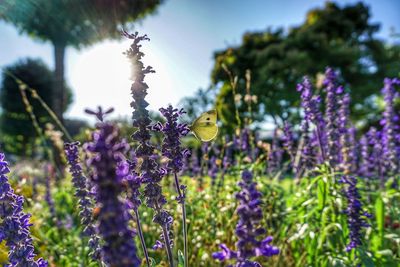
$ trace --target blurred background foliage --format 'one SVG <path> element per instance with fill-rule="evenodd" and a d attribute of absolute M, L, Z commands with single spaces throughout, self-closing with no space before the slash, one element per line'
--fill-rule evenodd
<path fill-rule="evenodd" d="M 55 79 L 53 73 L 44 62 L 39 59 L 28 59 L 20 60 L 14 64 L 3 69 L 2 78 L 0 86 L 0 104 L 2 108 L 2 112 L 0 118 L 0 129 L 2 133 L 2 138 L 6 145 L 5 149 L 15 154 L 27 156 L 32 152 L 32 148 L 38 135 L 34 127 L 26 106 L 22 99 L 21 92 L 21 88 L 16 79 L 21 78 L 27 82 L 30 88 L 35 89 L 37 93 L 50 107 L 54 109 L 55 103 L 52 95 Z M 44 128 L 44 125 L 52 120 L 49 115 L 42 105 L 27 91 L 26 95 L 33 112 L 37 118 L 40 127 Z M 64 85 L 66 89 L 67 101 L 63 111 L 72 103 L 72 93 L 69 87 Z"/>
<path fill-rule="evenodd" d="M 382 111 L 377 109 L 374 98 L 382 86 L 383 77 L 396 77 L 400 71 L 400 45 L 390 45 L 375 36 L 381 25 L 370 23 L 371 14 L 368 6 L 362 3 L 358 3 L 341 7 L 333 2 L 326 2 L 324 7 L 311 10 L 307 13 L 305 20 L 301 25 L 288 29 L 280 28 L 274 29 L 270 28 L 265 31 L 245 33 L 240 46 L 227 48 L 214 54 L 215 63 L 211 76 L 212 84 L 217 92 L 216 105 L 223 123 L 231 132 L 235 127 L 235 114 L 233 90 L 223 64 L 232 73 L 238 77 L 237 86 L 238 93 L 245 94 L 245 74 L 247 69 L 251 71 L 251 94 L 257 95 L 258 99 L 253 110 L 255 120 L 262 121 L 269 119 L 279 124 L 284 120 L 297 121 L 299 109 L 299 100 L 296 85 L 304 75 L 309 75 L 314 81 L 318 79 L 318 75 L 327 65 L 339 70 L 347 91 L 351 91 L 352 103 L 352 112 L 354 121 L 362 120 L 369 114 L 370 121 L 365 123 L 373 122 L 376 115 Z M 241 113 L 247 112 L 246 105 L 238 105 Z"/>

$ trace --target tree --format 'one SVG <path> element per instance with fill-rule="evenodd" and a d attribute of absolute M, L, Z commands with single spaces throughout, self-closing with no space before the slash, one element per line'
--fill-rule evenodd
<path fill-rule="evenodd" d="M 33 143 L 37 137 L 37 134 L 22 99 L 19 85 L 15 79 L 19 79 L 31 88 L 36 90 L 39 96 L 49 105 L 53 105 L 53 100 L 52 96 L 54 88 L 54 76 L 52 72 L 41 60 L 25 59 L 4 68 L 0 90 L 0 105 L 2 109 L 0 120 L 0 127 L 2 140 L 6 145 L 5 149 L 16 154 L 29 154 L 28 152 L 32 150 Z M 28 100 L 32 106 L 35 115 L 41 127 L 47 122 L 51 121 L 49 114 L 38 101 L 32 98 L 30 93 L 26 92 Z M 64 85 L 67 90 L 67 105 L 72 102 L 71 91 L 68 87 Z M 67 108 L 66 104 L 63 108 Z"/>
<path fill-rule="evenodd" d="M 54 110 L 61 120 L 65 106 L 66 96 L 64 90 L 64 59 L 66 47 L 71 46 L 78 49 L 84 46 L 88 46 L 92 44 L 108 38 L 121 38 L 120 29 L 128 27 L 129 23 L 142 18 L 155 10 L 162 0 L 68 0 L 36 0 L 24 1 L 4 0 L 0 2 L 0 18 L 14 25 L 22 32 L 26 33 L 35 38 L 46 41 L 50 41 L 54 48 L 55 70 L 55 88 L 53 97 L 54 106 Z"/>
<path fill-rule="evenodd" d="M 400 70 L 400 45 L 389 45 L 374 36 L 379 29 L 379 24 L 370 24 L 370 14 L 368 6 L 361 3 L 341 7 L 334 3 L 328 1 L 323 8 L 319 8 L 309 11 L 303 24 L 285 31 L 283 28 L 274 29 L 270 28 L 262 32 L 251 32 L 244 34 L 241 45 L 237 47 L 231 47 L 215 53 L 215 63 L 211 76 L 213 85 L 219 92 L 217 98 L 217 108 L 225 124 L 231 125 L 235 122 L 233 95 L 228 76 L 222 67 L 223 63 L 232 73 L 238 76 L 238 93 L 245 94 L 245 71 L 250 69 L 252 77 L 251 92 L 259 97 L 255 108 L 256 114 L 255 119 L 264 120 L 267 116 L 279 122 L 285 119 L 293 119 L 298 117 L 299 95 L 294 88 L 304 75 L 308 75 L 316 81 L 317 74 L 324 71 L 327 65 L 339 70 L 347 90 L 351 90 L 352 102 L 352 110 L 357 120 L 370 109 L 363 108 L 372 106 L 371 97 L 380 91 L 384 76 L 397 76 Z M 243 104 L 239 109 L 243 114 L 246 110 Z"/>

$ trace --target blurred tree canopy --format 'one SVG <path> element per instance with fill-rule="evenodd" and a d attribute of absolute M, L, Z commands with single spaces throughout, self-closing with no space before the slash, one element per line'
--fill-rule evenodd
<path fill-rule="evenodd" d="M 55 89 L 53 93 L 54 102 L 57 102 L 54 110 L 61 120 L 65 109 L 66 97 L 64 90 L 64 59 L 66 47 L 71 46 L 78 49 L 103 40 L 107 38 L 121 38 L 120 30 L 129 26 L 129 23 L 142 18 L 146 15 L 155 11 L 156 8 L 163 0 L 50 0 L 30 0 L 26 1 L 2 0 L 0 3 L 0 18 L 16 26 L 20 31 L 28 34 L 32 37 L 51 42 L 54 48 L 55 66 Z"/>
<path fill-rule="evenodd" d="M 333 2 L 327 2 L 323 8 L 309 11 L 303 24 L 286 31 L 282 28 L 274 29 L 270 28 L 262 32 L 251 32 L 244 34 L 241 45 L 236 47 L 231 47 L 215 53 L 215 64 L 211 75 L 213 86 L 217 88 L 218 92 L 216 103 L 221 120 L 231 131 L 235 126 L 235 114 L 233 92 L 228 76 L 223 66 L 227 67 L 230 72 L 238 77 L 237 84 L 237 93 L 245 95 L 245 74 L 247 69 L 251 71 L 251 95 L 257 95 L 258 100 L 253 109 L 255 119 L 261 121 L 272 117 L 277 123 L 287 119 L 294 120 L 298 115 L 299 95 L 296 91 L 296 85 L 304 75 L 309 75 L 315 82 L 318 73 L 323 73 L 326 67 L 330 66 L 339 71 L 347 89 L 351 91 L 352 101 L 352 109 L 355 120 L 361 118 L 374 109 L 373 95 L 378 93 L 382 87 L 383 78 L 387 76 L 393 77 L 398 75 L 400 70 L 400 45 L 390 45 L 374 36 L 381 26 L 370 22 L 370 14 L 369 7 L 362 3 L 358 3 L 341 7 Z M 238 103 L 240 112 L 244 115 L 247 110 L 245 103 Z"/>
<path fill-rule="evenodd" d="M 5 144 L 5 150 L 12 153 L 22 155 L 27 155 L 32 151 L 37 135 L 31 119 L 27 111 L 20 92 L 20 87 L 15 78 L 19 79 L 31 88 L 36 90 L 38 94 L 50 107 L 54 107 L 54 102 L 52 97 L 52 93 L 54 89 L 54 76 L 52 72 L 41 60 L 25 59 L 18 62 L 10 66 L 5 67 L 2 76 L 2 82 L 0 86 L 0 105 L 2 109 L 0 120 L 1 141 Z M 28 90 L 26 90 L 26 95 L 31 105 L 34 113 L 41 127 L 47 122 L 51 121 L 49 114 L 37 100 L 32 97 Z M 65 84 L 64 86 L 67 90 L 67 104 L 72 103 L 72 96 L 71 91 Z M 67 108 L 68 104 L 63 107 Z"/>

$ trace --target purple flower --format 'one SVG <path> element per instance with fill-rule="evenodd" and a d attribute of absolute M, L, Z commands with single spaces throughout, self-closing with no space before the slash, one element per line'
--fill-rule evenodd
<path fill-rule="evenodd" d="M 106 115 L 107 115 L 113 112 L 114 110 L 114 108 L 110 108 L 105 111 L 104 112 L 101 106 L 98 106 L 97 109 L 97 111 L 95 111 L 88 109 L 84 109 L 85 113 L 92 115 L 93 115 L 99 120 L 97 121 L 103 122 Z"/>
<path fill-rule="evenodd" d="M 337 85 L 337 73 L 333 69 L 328 67 L 325 73 L 325 78 L 322 84 L 325 86 L 326 98 L 326 108 L 325 112 L 326 122 L 327 149 L 326 154 L 327 154 L 327 158 L 332 167 L 336 167 L 339 162 L 340 146 L 339 140 L 340 136 L 339 128 L 339 116 L 338 112 L 339 106 L 339 97 L 343 92 L 343 87 Z"/>
<path fill-rule="evenodd" d="M 216 259 L 220 261 L 224 261 L 226 260 L 233 259 L 237 258 L 237 254 L 236 252 L 229 249 L 225 244 L 222 244 L 218 246 L 221 248 L 221 251 L 213 253 L 212 255 L 214 259 Z"/>
<path fill-rule="evenodd" d="M 208 174 L 208 175 L 211 179 L 212 186 L 214 186 L 216 183 L 216 179 L 218 174 L 219 168 L 217 164 L 217 157 L 213 155 L 210 159 L 209 163 Z"/>
<path fill-rule="evenodd" d="M 294 166 L 295 157 L 296 153 L 294 136 L 292 127 L 289 123 L 285 121 L 283 131 L 283 145 L 289 155 L 292 166 Z"/>
<path fill-rule="evenodd" d="M 365 219 L 371 217 L 371 215 L 364 211 L 362 205 L 361 201 L 361 197 L 358 191 L 357 186 L 357 179 L 353 176 L 343 176 L 341 180 L 348 187 L 344 190 L 347 201 L 347 207 L 345 211 L 347 218 L 348 226 L 350 230 L 350 234 L 349 235 L 350 241 L 346 248 L 346 251 L 350 251 L 358 246 L 362 245 L 362 229 L 370 226 L 368 224 Z"/>
<path fill-rule="evenodd" d="M 312 90 L 312 85 L 310 80 L 308 77 L 304 77 L 302 83 L 298 84 L 296 90 L 301 93 L 301 107 L 303 108 L 304 112 L 304 120 L 309 124 L 313 123 L 317 125 L 320 118 L 321 114 L 319 110 L 319 106 L 320 100 L 319 96 L 314 96 Z"/>
<path fill-rule="evenodd" d="M 47 262 L 42 259 L 35 261 L 35 255 L 29 228 L 32 224 L 29 223 L 30 214 L 25 214 L 23 211 L 23 206 L 24 198 L 15 194 L 9 183 L 7 175 L 9 172 L 8 164 L 5 160 L 4 154 L 0 153 L 0 243 L 4 241 L 9 250 L 8 258 L 9 262 L 8 266 L 47 267 Z"/>
<path fill-rule="evenodd" d="M 192 173 L 190 173 L 192 177 L 197 177 L 200 175 L 201 171 L 201 157 L 199 157 L 197 151 L 194 149 L 193 149 L 190 154 L 191 154 L 190 162 L 191 172 Z"/>
<path fill-rule="evenodd" d="M 162 193 L 162 188 L 160 184 L 161 180 L 167 172 L 163 169 L 159 168 L 154 157 L 154 153 L 155 147 L 150 142 L 152 129 L 151 124 L 152 121 L 149 115 L 147 108 L 149 104 L 145 99 L 147 92 L 148 86 L 144 81 L 146 75 L 155 72 L 151 66 L 144 67 L 142 60 L 144 54 L 141 50 L 141 42 L 150 39 L 145 35 L 141 36 L 137 33 L 131 34 L 124 32 L 123 35 L 128 38 L 134 40 L 126 54 L 132 65 L 132 78 L 133 83 L 131 87 L 131 93 L 133 100 L 130 105 L 134 110 L 132 114 L 132 124 L 137 130 L 133 133 L 132 138 L 136 143 L 135 156 L 143 160 L 138 171 L 140 177 L 139 181 L 145 185 L 143 193 L 145 197 L 146 205 L 155 211 L 155 215 L 152 220 L 162 227 L 164 241 L 170 264 L 174 265 L 171 247 L 172 243 L 170 240 L 170 227 L 173 220 L 171 216 L 163 207 L 166 203 L 166 200 Z"/>
<path fill-rule="evenodd" d="M 74 142 L 70 143 L 66 143 L 64 147 L 68 162 L 69 166 L 69 170 L 72 175 L 72 182 L 74 186 L 75 190 L 75 195 L 78 200 L 79 211 L 80 209 L 79 215 L 81 219 L 81 223 L 84 228 L 83 233 L 84 236 L 90 237 L 89 245 L 92 250 L 91 254 L 92 258 L 96 260 L 100 260 L 100 251 L 99 238 L 96 234 L 96 231 L 93 224 L 93 201 L 90 193 L 88 189 L 88 182 L 86 177 L 84 176 L 79 158 L 79 142 Z"/>
<path fill-rule="evenodd" d="M 311 82 L 308 77 L 304 77 L 303 83 L 297 86 L 297 90 L 302 92 L 301 97 L 302 102 L 302 106 L 304 110 L 305 116 L 305 120 L 308 127 L 312 122 L 315 126 L 315 138 L 316 144 L 315 148 L 319 148 L 318 152 L 313 153 L 318 155 L 316 157 L 317 163 L 323 163 L 327 158 L 326 152 L 327 148 L 327 137 L 325 132 L 326 124 L 321 112 L 320 107 L 321 99 L 319 95 L 313 95 L 312 90 L 312 86 Z M 312 143 L 313 142 L 305 142 L 305 145 L 311 146 Z M 310 146 L 309 151 L 316 150 L 311 147 Z M 303 130 L 303 133 L 306 132 L 306 126 Z M 307 141 L 307 137 L 305 140 Z"/>
<path fill-rule="evenodd" d="M 236 245 L 236 251 L 232 251 L 224 245 L 219 246 L 223 250 L 213 254 L 214 259 L 222 261 L 231 259 L 235 259 L 236 262 L 235 267 L 244 266 L 261 266 L 260 264 L 251 260 L 252 257 L 261 256 L 270 257 L 279 254 L 279 249 L 269 244 L 273 238 L 269 236 L 263 239 L 260 238 L 266 234 L 266 230 L 261 225 L 262 216 L 261 201 L 261 193 L 256 188 L 256 184 L 253 180 L 253 174 L 249 171 L 246 170 L 242 172 L 242 181 L 239 182 L 239 186 L 241 187 L 241 191 L 236 194 L 236 199 L 239 200 L 239 205 L 236 210 L 239 217 L 239 221 L 236 227 L 235 233 L 238 238 Z"/>
<path fill-rule="evenodd" d="M 395 121 L 394 100 L 397 96 L 395 85 L 400 86 L 400 80 L 396 78 L 392 79 L 386 78 L 384 81 L 384 86 L 382 90 L 382 93 L 384 97 L 385 104 L 385 110 L 383 114 L 383 119 L 380 123 L 383 125 L 382 138 L 383 152 L 383 156 L 386 160 L 385 161 L 385 171 L 387 175 L 393 175 L 397 173 L 399 166 L 396 144 L 396 134 L 397 134 L 395 126 L 396 122 Z"/>
<path fill-rule="evenodd" d="M 98 203 L 99 214 L 98 215 L 98 231 L 104 241 L 102 248 L 102 257 L 106 263 L 112 266 L 140 266 L 140 261 L 137 255 L 137 250 L 133 239 L 135 232 L 128 227 L 128 222 L 130 218 L 126 205 L 120 198 L 123 188 L 123 181 L 127 173 L 122 171 L 118 167 L 124 160 L 124 155 L 127 149 L 127 143 L 118 141 L 118 130 L 112 123 L 101 123 L 97 125 L 98 131 L 94 132 L 92 136 L 93 141 L 87 145 L 87 150 L 94 154 L 89 160 L 88 165 L 92 167 L 93 172 L 92 181 L 97 187 L 97 194 L 96 199 Z"/>
<path fill-rule="evenodd" d="M 179 117 L 186 113 L 183 109 L 179 110 L 174 108 L 170 105 L 166 108 L 161 108 L 160 111 L 166 120 L 164 125 L 160 123 L 156 124 L 153 128 L 155 130 L 160 131 L 164 134 L 164 138 L 162 148 L 162 155 L 168 158 L 167 169 L 174 173 L 179 173 L 183 167 L 184 159 L 191 155 L 188 150 L 181 148 L 181 138 L 187 135 L 190 131 L 188 125 L 184 123 L 178 123 Z"/>
<path fill-rule="evenodd" d="M 373 170 L 374 176 L 380 179 L 381 185 L 382 188 L 384 185 L 384 181 L 385 177 L 384 172 L 384 167 L 385 161 L 383 157 L 382 158 L 383 153 L 383 149 L 381 141 L 382 137 L 382 133 L 374 128 L 371 128 L 367 133 L 368 140 L 372 150 L 371 153 L 369 160 L 369 164 L 370 170 Z"/>
<path fill-rule="evenodd" d="M 267 170 L 269 175 L 271 176 L 279 172 L 281 165 L 283 155 L 283 151 L 281 147 L 280 146 L 277 134 L 277 129 L 274 130 L 274 131 L 272 143 L 270 152 L 268 156 L 268 166 Z"/>
<path fill-rule="evenodd" d="M 179 117 L 185 113 L 183 109 L 179 110 L 172 107 L 170 104 L 167 108 L 161 108 L 160 111 L 166 120 L 164 124 L 159 123 L 154 126 L 153 129 L 160 131 L 164 134 L 164 137 L 162 147 L 162 155 L 168 159 L 167 168 L 169 172 L 173 173 L 177 194 L 178 192 L 177 201 L 181 204 L 182 210 L 182 217 L 184 241 L 184 257 L 187 266 L 188 258 L 186 212 L 185 204 L 186 192 L 186 186 L 181 184 L 178 177 L 178 173 L 182 171 L 183 167 L 183 159 L 189 157 L 190 153 L 188 150 L 181 147 L 181 138 L 187 135 L 190 131 L 189 127 L 186 124 L 178 122 Z"/>
<path fill-rule="evenodd" d="M 316 163 L 314 158 L 315 152 L 315 147 L 310 136 L 310 129 L 312 124 L 316 124 L 318 130 L 322 124 L 321 115 L 319 111 L 319 98 L 313 96 L 312 90 L 312 86 L 310 80 L 306 77 L 304 77 L 303 82 L 297 85 L 297 91 L 301 92 L 301 105 L 304 111 L 304 119 L 301 125 L 301 138 L 300 142 L 301 160 L 302 169 L 312 169 Z M 324 152 L 322 131 L 318 131 L 317 140 L 319 141 L 319 145 L 321 153 L 323 159 Z M 296 167 L 296 175 L 299 176 L 300 174 L 300 166 Z"/>
<path fill-rule="evenodd" d="M 224 156 L 222 162 L 222 164 L 224 172 L 228 172 L 227 171 L 230 167 L 234 165 L 234 145 L 233 141 L 230 141 L 230 137 L 227 135 L 226 134 L 224 144 L 225 142 L 224 149 Z"/>
<path fill-rule="evenodd" d="M 161 241 L 157 240 L 156 240 L 155 244 L 153 246 L 153 250 L 159 250 L 164 248 L 164 245 Z"/>
<path fill-rule="evenodd" d="M 251 137 L 251 133 L 250 129 L 246 128 L 243 128 L 241 132 L 240 144 L 240 148 L 244 155 L 248 155 L 248 156 L 252 155 L 252 148 Z"/>
<path fill-rule="evenodd" d="M 354 157 L 350 141 L 349 117 L 350 94 L 345 94 L 340 101 L 340 106 L 338 114 L 338 131 L 340 138 L 339 137 L 341 151 L 339 159 L 338 158 L 342 171 L 346 174 L 350 174 L 352 171 L 352 167 L 354 163 L 353 158 Z"/>
<path fill-rule="evenodd" d="M 133 161 L 128 161 L 124 164 L 126 164 L 128 168 L 128 173 L 125 177 L 125 180 L 128 185 L 129 190 L 128 193 L 128 197 L 132 205 L 132 208 L 137 211 L 139 207 L 141 204 L 140 195 L 140 191 L 139 191 L 141 184 L 141 178 L 136 172 L 136 163 Z"/>
<path fill-rule="evenodd" d="M 352 126 L 348 129 L 348 141 L 349 139 L 348 146 L 348 153 L 350 162 L 350 170 L 352 173 L 356 173 L 358 169 L 359 153 L 359 149 L 356 144 L 357 144 L 356 136 L 357 132 L 356 127 Z"/>
<path fill-rule="evenodd" d="M 166 202 L 165 198 L 162 194 L 162 190 L 159 184 L 165 173 L 164 171 L 159 169 L 156 162 L 153 157 L 153 153 L 155 149 L 150 143 L 151 133 L 151 121 L 147 107 L 149 105 L 145 99 L 148 87 L 144 80 L 146 75 L 154 72 L 151 66 L 145 67 L 142 61 L 144 54 L 141 50 L 141 42 L 148 39 L 147 35 L 139 36 L 137 32 L 134 34 L 123 33 L 126 37 L 133 40 L 133 42 L 130 48 L 126 53 L 127 57 L 131 60 L 132 68 L 134 72 L 132 76 L 133 83 L 131 87 L 131 92 L 133 99 L 131 105 L 134 110 L 132 115 L 133 121 L 132 125 L 138 129 L 132 134 L 132 139 L 137 142 L 137 146 L 135 150 L 135 156 L 142 159 L 143 161 L 140 167 L 141 178 L 141 182 L 145 184 L 145 188 L 144 192 L 146 199 L 146 204 L 151 208 L 159 210 Z"/>

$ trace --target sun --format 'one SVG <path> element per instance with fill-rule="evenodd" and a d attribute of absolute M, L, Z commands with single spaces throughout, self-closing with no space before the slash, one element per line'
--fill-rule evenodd
<path fill-rule="evenodd" d="M 67 79 L 74 93 L 74 102 L 67 114 L 72 117 L 86 117 L 83 111 L 86 108 L 93 108 L 101 104 L 104 108 L 113 107 L 116 109 L 114 115 L 128 117 L 132 112 L 130 105 L 132 99 L 130 95 L 131 79 L 131 64 L 123 53 L 130 45 L 130 40 L 125 40 L 121 42 L 109 41 L 103 43 L 78 52 L 74 51 L 70 57 L 71 62 L 67 66 Z M 168 68 L 165 55 L 162 50 L 149 43 L 143 49 L 145 53 L 143 60 L 146 66 L 150 65 L 155 69 L 156 73 L 147 75 L 145 82 L 149 85 L 148 95 L 146 99 L 150 104 L 150 109 L 157 110 L 161 107 L 165 107 L 170 103 L 175 104 L 179 98 L 178 92 L 174 91 L 171 72 L 176 71 L 172 68 Z"/>

